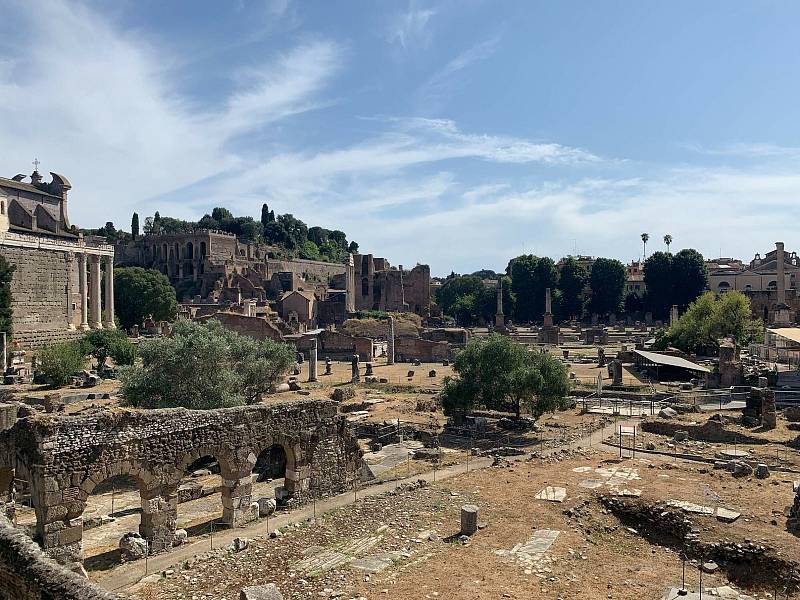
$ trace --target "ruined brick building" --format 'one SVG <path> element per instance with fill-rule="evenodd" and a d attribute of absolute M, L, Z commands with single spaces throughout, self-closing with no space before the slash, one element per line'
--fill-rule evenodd
<path fill-rule="evenodd" d="M 239 303 L 244 299 L 279 300 L 296 291 L 313 292 L 316 299 L 314 310 L 320 325 L 342 322 L 348 314 L 357 310 L 412 311 L 426 319 L 431 313 L 431 285 L 430 270 L 427 265 L 418 265 L 410 270 L 391 267 L 386 259 L 360 254 L 351 255 L 347 263 L 341 264 L 299 259 L 284 259 L 272 258 L 279 249 L 271 246 L 246 242 L 229 233 L 207 230 L 185 233 L 142 236 L 131 242 L 116 245 L 115 262 L 121 266 L 138 266 L 159 270 L 168 277 L 178 293 L 179 300 L 199 297 L 213 301 Z M 310 324 L 317 321 L 314 317 L 305 319 Z"/>
<path fill-rule="evenodd" d="M 353 256 L 355 287 L 355 310 L 378 310 L 394 312 L 412 312 L 426 318 L 431 316 L 431 284 L 430 269 L 428 265 L 418 265 L 410 270 L 404 270 L 401 264 L 398 268 L 392 268 L 386 258 L 377 258 L 370 254 Z"/>
<path fill-rule="evenodd" d="M 0 255 L 16 267 L 12 281 L 13 339 L 24 347 L 33 347 L 74 337 L 89 328 L 114 327 L 112 264 L 114 255 L 113 247 L 97 239 L 84 237 L 70 224 L 68 216 L 68 192 L 72 188 L 66 177 L 51 172 L 51 182 L 45 183 L 38 171 L 34 171 L 27 182 L 25 175 L 17 175 L 9 179 L 0 177 Z"/>

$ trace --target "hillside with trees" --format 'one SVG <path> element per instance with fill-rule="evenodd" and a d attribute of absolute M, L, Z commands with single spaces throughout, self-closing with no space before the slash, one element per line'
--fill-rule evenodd
<path fill-rule="evenodd" d="M 141 235 L 152 235 L 179 233 L 188 233 L 202 229 L 211 229 L 233 234 L 243 241 L 270 245 L 276 248 L 273 256 L 281 258 L 299 258 L 338 263 L 346 261 L 348 254 L 358 252 L 359 246 L 355 241 L 348 241 L 346 234 L 339 230 L 331 230 L 318 226 L 309 226 L 289 213 L 275 215 L 275 210 L 270 210 L 267 204 L 263 204 L 259 220 L 249 216 L 234 216 L 228 208 L 217 207 L 197 221 L 188 221 L 167 216 L 161 216 L 159 212 L 145 218 L 141 227 Z M 113 222 L 107 222 L 103 228 L 80 230 L 86 235 L 95 235 L 103 237 L 111 244 L 134 240 L 140 236 L 140 222 L 138 213 L 134 213 L 131 220 L 131 233 L 116 228 Z"/>

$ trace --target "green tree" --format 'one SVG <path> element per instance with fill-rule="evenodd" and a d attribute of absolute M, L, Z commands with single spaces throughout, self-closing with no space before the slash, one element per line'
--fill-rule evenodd
<path fill-rule="evenodd" d="M 665 236 L 664 234 L 663 240 L 667 248 L 667 253 L 671 252 L 670 251 L 670 247 L 673 240 L 673 238 L 670 234 L 666 234 Z"/>
<path fill-rule="evenodd" d="M 541 319 L 545 309 L 545 289 L 550 288 L 552 292 L 557 287 L 558 273 L 553 260 L 547 257 L 538 257 L 531 255 L 522 255 L 510 260 L 507 271 L 511 278 L 511 288 L 515 299 L 513 317 L 516 322 L 527 322 Z"/>
<path fill-rule="evenodd" d="M 646 258 L 646 245 L 649 240 L 649 234 L 647 233 L 642 233 L 641 236 L 640 235 L 643 245 L 643 259 Z"/>
<path fill-rule="evenodd" d="M 299 250 L 299 254 L 300 258 L 312 260 L 320 260 L 321 258 L 320 250 L 316 244 L 313 241 L 307 240 L 300 246 Z"/>
<path fill-rule="evenodd" d="M 599 258 L 593 264 L 589 280 L 592 293 L 590 304 L 590 311 L 602 315 L 621 312 L 625 282 L 625 269 L 621 262 L 615 259 Z"/>
<path fill-rule="evenodd" d="M 12 296 L 11 285 L 14 271 L 16 270 L 16 266 L 10 263 L 2 256 L 0 256 L 0 332 L 5 332 L 10 338 L 13 329 L 12 314 Z"/>
<path fill-rule="evenodd" d="M 219 223 L 229 220 L 233 220 L 233 215 L 229 209 L 222 207 L 216 207 L 212 209 L 211 217 Z"/>
<path fill-rule="evenodd" d="M 706 292 L 689 305 L 686 311 L 674 326 L 657 336 L 656 349 L 663 349 L 671 345 L 689 353 L 717 354 L 719 347 L 719 340 L 725 337 L 733 337 L 742 347 L 761 336 L 763 329 L 761 321 L 752 318 L 750 301 L 745 295 L 737 291 L 730 291 L 717 298 L 713 292 Z"/>
<path fill-rule="evenodd" d="M 39 368 L 48 384 L 53 387 L 60 387 L 68 384 L 72 377 L 83 369 L 86 362 L 86 358 L 81 344 L 76 342 L 66 342 L 58 344 L 46 346 L 38 352 Z"/>
<path fill-rule="evenodd" d="M 217 321 L 200 324 L 181 319 L 173 327 L 173 336 L 144 341 L 140 345 L 141 365 L 120 368 L 122 395 L 128 405 L 144 408 L 184 407 L 191 409 L 210 409 L 254 403 L 287 373 L 294 360 L 294 351 L 291 346 L 269 340 L 259 341 L 226 329 Z"/>
<path fill-rule="evenodd" d="M 668 315 L 672 305 L 677 305 L 682 311 L 707 288 L 707 268 L 703 256 L 694 249 L 684 249 L 673 255 L 666 252 L 654 252 L 644 263 L 644 278 L 647 291 L 646 305 L 656 318 L 665 319 Z"/>
<path fill-rule="evenodd" d="M 505 336 L 492 335 L 487 338 L 474 338 L 455 356 L 454 367 L 457 377 L 446 378 L 441 395 L 446 414 L 480 408 L 513 412 L 518 419 L 524 408 L 536 418 L 547 411 L 563 407 L 565 398 L 569 392 L 569 381 L 566 367 L 557 359 L 548 353 L 529 352 L 526 347 Z"/>
<path fill-rule="evenodd" d="M 646 291 L 645 307 L 658 319 L 665 319 L 674 301 L 673 291 L 674 283 L 672 263 L 674 256 L 665 252 L 657 251 L 650 255 L 644 262 L 643 271 Z"/>
<path fill-rule="evenodd" d="M 580 319 L 583 315 L 585 301 L 584 294 L 584 290 L 588 281 L 588 274 L 585 268 L 576 261 L 574 257 L 569 257 L 564 263 L 561 268 L 559 277 L 558 288 L 561 292 L 560 309 L 559 313 L 561 317 L 568 319 L 576 318 Z"/>
<path fill-rule="evenodd" d="M 682 311 L 693 301 L 701 295 L 707 287 L 708 274 L 704 256 L 694 249 L 683 249 L 674 255 L 672 262 L 673 298 L 672 304 L 677 304 Z"/>
<path fill-rule="evenodd" d="M 287 213 L 279 216 L 277 221 L 285 233 L 285 244 L 287 248 L 292 249 L 300 248 L 308 238 L 308 230 L 306 224 L 302 221 L 296 218 L 291 214 Z"/>
<path fill-rule="evenodd" d="M 131 223 L 131 233 L 134 240 L 139 237 L 140 230 L 139 229 L 139 218 L 138 213 L 134 212 L 132 216 Z"/>
<path fill-rule="evenodd" d="M 359 251 L 359 245 L 355 241 L 351 241 L 348 246 L 347 251 L 348 253 L 353 254 L 357 254 Z"/>
<path fill-rule="evenodd" d="M 262 204 L 260 221 L 264 229 L 270 221 L 270 213 L 267 203 Z"/>
<path fill-rule="evenodd" d="M 175 290 L 170 284 L 166 276 L 157 270 L 145 269 L 138 267 L 115 267 L 114 272 L 115 297 L 114 299 L 115 311 L 123 327 L 127 329 L 136 324 L 141 324 L 145 316 L 152 315 L 155 320 L 171 320 L 175 318 L 178 308 Z"/>
<path fill-rule="evenodd" d="M 474 299 L 480 295 L 484 287 L 482 282 L 479 278 L 471 276 L 456 276 L 447 279 L 441 287 L 436 291 L 436 301 L 443 313 L 455 317 L 454 311 L 454 307 L 459 298 L 471 296 L 474 304 Z M 458 309 L 463 310 L 463 302 Z"/>

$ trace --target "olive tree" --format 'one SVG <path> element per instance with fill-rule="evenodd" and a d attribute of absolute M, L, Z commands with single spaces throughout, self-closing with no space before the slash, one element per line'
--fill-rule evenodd
<path fill-rule="evenodd" d="M 129 405 L 146 408 L 183 407 L 193 409 L 210 409 L 254 403 L 287 373 L 294 361 L 294 349 L 289 345 L 269 340 L 257 340 L 226 329 L 217 321 L 200 324 L 181 319 L 173 327 L 173 336 L 144 341 L 139 344 L 140 364 L 121 368 L 122 396 Z"/>
<path fill-rule="evenodd" d="M 455 356 L 454 367 L 457 377 L 446 378 L 441 398 L 446 413 L 483 408 L 513 412 L 518 419 L 524 408 L 536 418 L 545 412 L 563 407 L 565 398 L 569 392 L 569 383 L 567 369 L 558 359 L 547 353 L 531 352 L 524 346 L 504 336 L 494 335 L 485 338 L 474 338 Z"/>

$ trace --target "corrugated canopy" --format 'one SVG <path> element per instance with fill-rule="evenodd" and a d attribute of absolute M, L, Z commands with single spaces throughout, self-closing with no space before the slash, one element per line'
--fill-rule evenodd
<path fill-rule="evenodd" d="M 770 328 L 769 331 L 780 336 L 795 342 L 800 343 L 800 328 Z"/>
<path fill-rule="evenodd" d="M 646 360 L 657 365 L 675 367 L 697 372 L 710 373 L 709 369 L 680 357 L 651 352 L 640 350 L 633 351 Z"/>

